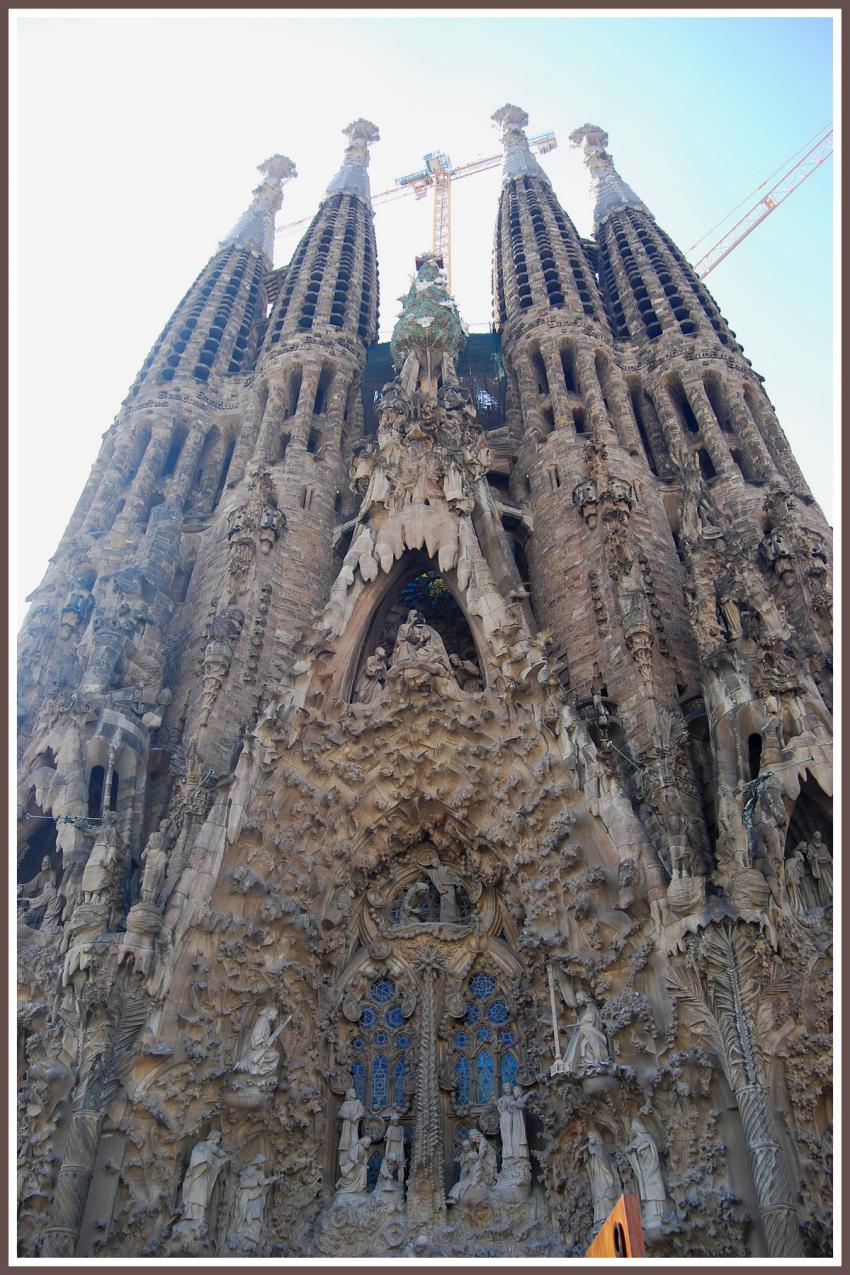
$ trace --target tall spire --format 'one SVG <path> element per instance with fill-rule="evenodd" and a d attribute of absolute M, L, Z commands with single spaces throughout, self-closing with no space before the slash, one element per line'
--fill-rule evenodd
<path fill-rule="evenodd" d="M 586 124 L 570 133 L 569 142 L 576 147 L 581 146 L 584 152 L 584 162 L 590 173 L 592 194 L 594 198 L 594 226 L 598 227 L 613 211 L 629 207 L 639 209 L 651 216 L 649 210 L 617 172 L 612 158 L 606 149 L 609 135 L 597 125 Z"/>
<path fill-rule="evenodd" d="M 501 141 L 505 151 L 502 172 L 502 184 L 524 175 L 532 175 L 549 182 L 549 178 L 532 153 L 524 130 L 528 123 L 528 114 L 516 105 L 506 104 L 491 116 L 494 126 L 501 131 Z"/>
<path fill-rule="evenodd" d="M 357 196 L 369 205 L 370 202 L 370 188 L 367 169 L 369 161 L 369 144 L 380 140 L 379 130 L 372 122 L 361 118 L 349 125 L 343 132 L 349 139 L 342 166 L 327 188 L 327 195 L 350 194 Z"/>
<path fill-rule="evenodd" d="M 296 166 L 287 156 L 276 154 L 259 165 L 258 170 L 265 179 L 254 189 L 252 202 L 226 237 L 221 242 L 220 247 L 232 244 L 240 246 L 252 246 L 260 249 L 269 260 L 273 260 L 274 238 L 274 218 L 283 201 L 282 186 L 297 175 Z"/>

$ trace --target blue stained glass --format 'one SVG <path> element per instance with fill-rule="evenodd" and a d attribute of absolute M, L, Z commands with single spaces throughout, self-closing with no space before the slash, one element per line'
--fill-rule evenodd
<path fill-rule="evenodd" d="M 478 1006 L 473 1003 L 469 1003 L 464 1021 L 467 1024 L 474 1024 L 480 1017 L 480 1010 Z"/>
<path fill-rule="evenodd" d="M 512 1085 L 516 1083 L 517 1069 L 517 1063 L 515 1057 L 510 1052 L 503 1055 L 501 1062 L 501 1081 L 503 1086 L 508 1085 Z"/>
<path fill-rule="evenodd" d="M 397 1028 L 401 1026 L 403 1022 L 403 1016 L 399 1005 L 394 1005 L 384 1014 L 384 1020 L 387 1025 L 392 1028 Z"/>
<path fill-rule="evenodd" d="M 379 1054 L 373 1059 L 371 1073 L 371 1107 L 376 1108 L 387 1106 L 388 1063 L 385 1055 Z"/>
<path fill-rule="evenodd" d="M 482 973 L 477 973 L 470 979 L 469 986 L 469 993 L 478 1000 L 486 999 L 493 994 L 496 989 L 496 981 L 492 976 Z"/>
<path fill-rule="evenodd" d="M 389 1038 L 385 1032 L 377 1032 L 374 1037 L 374 1043 L 380 1046 L 386 1045 Z"/>
<path fill-rule="evenodd" d="M 404 1089 L 404 1085 L 407 1069 L 407 1063 L 406 1059 L 402 1058 L 397 1061 L 394 1069 L 393 1092 L 393 1102 L 395 1106 L 401 1108 L 406 1105 L 406 1095 Z"/>
<path fill-rule="evenodd" d="M 457 1047 L 464 1047 L 468 1042 L 469 1038 L 466 1033 L 457 1033 L 454 1038 L 454 1042 Z"/>
<path fill-rule="evenodd" d="M 489 1101 L 494 1093 L 495 1085 L 495 1063 L 492 1055 L 486 1050 L 482 1050 L 476 1060 L 477 1094 L 477 1102 L 481 1104 Z"/>
<path fill-rule="evenodd" d="M 499 1024 L 506 1022 L 509 1016 L 506 1004 L 502 1001 L 496 1001 L 487 1008 L 487 1016 L 492 1023 Z"/>
<path fill-rule="evenodd" d="M 410 1044 L 410 1037 L 401 1033 L 396 1038 L 395 1042 L 398 1049 L 407 1049 Z"/>
<path fill-rule="evenodd" d="M 503 1030 L 498 1033 L 498 1038 L 501 1043 L 508 1045 L 514 1043 L 514 1033 L 510 1030 Z"/>
<path fill-rule="evenodd" d="M 361 1061 L 355 1060 L 351 1066 L 352 1085 L 360 1101 L 364 1101 L 365 1093 L 365 1066 Z"/>
<path fill-rule="evenodd" d="M 455 1059 L 456 1087 L 456 1099 L 459 1104 L 465 1105 L 470 1102 L 471 1093 L 470 1072 L 470 1061 L 464 1057 Z"/>
<path fill-rule="evenodd" d="M 374 1151 L 369 1157 L 367 1163 L 367 1190 L 373 1190 L 377 1182 L 383 1155 L 382 1151 Z"/>
<path fill-rule="evenodd" d="M 360 1025 L 365 1028 L 369 1028 L 373 1026 L 377 1019 L 377 1015 L 373 1009 L 366 1007 L 362 1012 L 360 1020 Z"/>
<path fill-rule="evenodd" d="M 394 983 L 388 979 L 383 979 L 376 982 L 371 989 L 371 999 L 377 1003 L 385 1003 L 393 999 L 396 993 Z"/>
<path fill-rule="evenodd" d="M 492 1034 L 489 1028 L 483 1027 L 477 1031 L 476 1038 L 480 1041 L 485 1041 L 490 1039 Z"/>
<path fill-rule="evenodd" d="M 364 1037 L 359 1037 L 354 1038 L 352 1042 L 353 1048 L 359 1051 L 365 1049 L 365 1042 Z"/>

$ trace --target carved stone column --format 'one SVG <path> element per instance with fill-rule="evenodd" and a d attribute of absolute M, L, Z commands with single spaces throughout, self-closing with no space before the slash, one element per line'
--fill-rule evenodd
<path fill-rule="evenodd" d="M 580 387 L 585 400 L 589 424 L 592 432 L 603 438 L 613 439 L 614 432 L 610 422 L 599 382 L 593 357 L 590 350 L 578 348 L 576 352 L 576 370 Z"/>
<path fill-rule="evenodd" d="M 42 1242 L 41 1257 L 74 1257 L 94 1166 L 103 1118 L 103 1111 L 85 1109 L 75 1112 L 72 1118 L 66 1148 Z"/>
<path fill-rule="evenodd" d="M 705 447 L 718 474 L 728 475 L 734 472 L 729 450 L 721 431 L 709 399 L 702 382 L 682 379 L 681 385 L 698 423 Z"/>
<path fill-rule="evenodd" d="M 185 441 L 173 479 L 169 496 L 170 502 L 179 507 L 183 505 L 191 487 L 206 434 L 201 422 L 195 422 L 191 427 Z"/>
<path fill-rule="evenodd" d="M 435 950 L 426 948 L 414 959 L 419 977 L 420 1023 L 416 1077 L 412 1156 L 407 1205 L 411 1225 L 415 1227 L 439 1224 L 445 1217 L 445 1193 L 442 1138 L 437 1071 L 438 988 L 443 972 L 443 961 Z"/>

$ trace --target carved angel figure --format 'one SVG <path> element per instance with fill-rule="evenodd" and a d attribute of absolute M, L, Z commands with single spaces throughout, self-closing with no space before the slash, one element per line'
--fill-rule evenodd
<path fill-rule="evenodd" d="M 563 1074 L 582 1075 L 588 1067 L 609 1061 L 610 1057 L 608 1042 L 605 1034 L 599 1009 L 591 999 L 585 997 L 584 1006 L 579 1018 L 573 1027 L 573 1033 L 562 1057 Z"/>
<path fill-rule="evenodd" d="M 286 1023 L 281 1024 L 273 1031 L 273 1025 L 278 1016 L 278 1010 L 273 1006 L 266 1006 L 261 1010 L 250 1036 L 248 1046 L 234 1065 L 233 1071 L 246 1073 L 256 1077 L 264 1077 L 273 1074 L 277 1069 L 280 1057 L 280 1052 L 272 1047 Z"/>

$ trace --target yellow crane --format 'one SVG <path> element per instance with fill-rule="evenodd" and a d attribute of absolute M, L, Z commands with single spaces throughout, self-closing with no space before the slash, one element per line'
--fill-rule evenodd
<path fill-rule="evenodd" d="M 503 152 L 454 167 L 445 151 L 434 150 L 424 156 L 425 168 L 397 179 L 394 187 L 372 196 L 372 206 L 378 206 L 412 192 L 416 199 L 421 199 L 433 187 L 432 251 L 447 274 L 449 292 L 451 288 L 451 182 L 500 166 L 503 159 Z M 528 139 L 531 151 L 542 155 L 556 148 L 557 142 L 554 133 L 550 131 Z M 290 233 L 307 224 L 311 219 L 305 218 L 279 227 L 276 234 L 280 236 Z"/>

